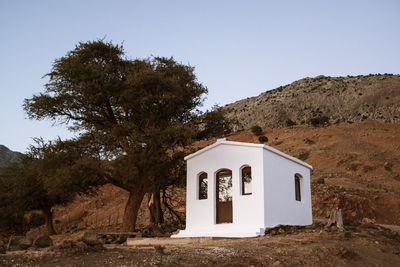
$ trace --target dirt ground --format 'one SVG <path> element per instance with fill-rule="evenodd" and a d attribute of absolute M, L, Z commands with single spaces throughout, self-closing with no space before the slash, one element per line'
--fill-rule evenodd
<path fill-rule="evenodd" d="M 106 245 L 102 248 L 88 248 L 83 251 L 75 251 L 62 249 L 62 244 L 69 235 L 53 236 L 54 241 L 54 247 L 40 250 L 34 250 L 11 252 L 0 256 L 0 266 L 7 266 L 300 266 L 400 266 L 400 227 L 391 229 L 373 224 L 363 224 L 355 226 L 346 226 L 345 232 L 341 232 L 334 228 L 325 229 L 322 225 L 315 225 L 299 228 L 278 228 L 261 237 L 236 239 L 215 238 L 183 245 L 148 246 L 134 247 L 124 245 Z"/>

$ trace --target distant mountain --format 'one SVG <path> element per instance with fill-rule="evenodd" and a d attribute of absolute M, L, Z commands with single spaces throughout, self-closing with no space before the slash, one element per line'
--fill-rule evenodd
<path fill-rule="evenodd" d="M 372 75 L 358 76 L 336 77 L 318 76 L 314 78 L 305 78 L 263 93 L 258 96 L 245 99 L 229 104 L 223 107 L 226 112 L 226 116 L 237 121 L 238 125 L 235 130 L 249 129 L 252 125 L 259 125 L 264 128 L 279 128 L 297 124 L 309 124 L 321 122 L 327 122 L 331 123 L 344 122 L 377 121 L 392 123 L 400 123 L 400 75 L 386 74 L 370 74 Z"/>
<path fill-rule="evenodd" d="M 0 174 L 6 168 L 11 165 L 18 163 L 20 158 L 22 155 L 22 153 L 12 151 L 5 146 L 4 145 L 0 145 Z"/>

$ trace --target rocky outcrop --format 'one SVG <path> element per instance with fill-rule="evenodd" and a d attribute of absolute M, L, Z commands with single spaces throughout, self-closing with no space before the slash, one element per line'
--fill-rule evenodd
<path fill-rule="evenodd" d="M 343 122 L 377 121 L 391 123 L 400 123 L 400 75 L 383 74 L 385 75 L 376 75 L 337 77 L 318 76 L 314 78 L 305 78 L 284 86 L 263 93 L 258 96 L 245 99 L 224 106 L 227 118 L 236 120 L 238 124 L 234 130 L 248 129 L 254 125 L 259 125 L 264 128 L 277 128 L 300 124 L 319 124 Z"/>

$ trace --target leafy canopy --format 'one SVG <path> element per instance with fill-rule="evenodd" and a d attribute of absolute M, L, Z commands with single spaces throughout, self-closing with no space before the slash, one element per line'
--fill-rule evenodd
<path fill-rule="evenodd" d="M 166 176 L 155 167 L 174 162 L 181 153 L 180 148 L 188 143 L 195 136 L 196 128 L 192 120 L 200 115 L 198 109 L 207 90 L 196 78 L 193 67 L 180 64 L 172 58 L 154 57 L 146 59 L 128 59 L 122 46 L 99 40 L 78 44 L 75 49 L 55 61 L 51 72 L 46 75 L 49 79 L 44 92 L 25 100 L 24 108 L 31 119 L 49 119 L 62 124 L 68 124 L 71 130 L 77 131 L 91 137 L 84 140 L 100 145 L 111 159 L 117 159 L 110 182 L 131 191 L 134 185 L 145 176 L 154 178 Z M 165 173 L 172 173 L 169 169 Z"/>

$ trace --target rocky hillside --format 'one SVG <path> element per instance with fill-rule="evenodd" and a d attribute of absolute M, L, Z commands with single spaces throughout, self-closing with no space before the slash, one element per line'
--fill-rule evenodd
<path fill-rule="evenodd" d="M 18 161 L 20 157 L 22 154 L 21 153 L 12 151 L 5 146 L 4 145 L 0 145 L 0 174 L 3 170 L 3 169 L 13 164 L 18 163 Z"/>
<path fill-rule="evenodd" d="M 273 128 L 289 126 L 296 124 L 316 124 L 346 122 L 377 121 L 391 123 L 400 123 L 400 75 L 385 74 L 371 75 L 364 76 L 331 77 L 323 76 L 318 76 L 314 78 L 305 78 L 263 93 L 258 96 L 245 99 L 224 106 L 227 117 L 239 121 L 235 130 L 249 129 L 252 125 L 259 125 L 264 128 Z"/>

